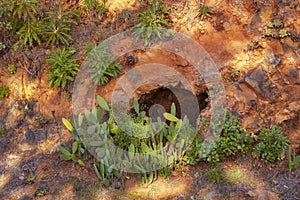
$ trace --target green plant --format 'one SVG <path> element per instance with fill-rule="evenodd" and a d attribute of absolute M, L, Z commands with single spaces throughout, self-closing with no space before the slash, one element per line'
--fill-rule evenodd
<path fill-rule="evenodd" d="M 279 38 L 283 38 L 288 36 L 289 35 L 287 30 L 283 29 L 284 25 L 282 21 L 283 20 L 276 19 L 271 22 L 269 22 L 265 25 L 265 29 L 263 34 L 267 37 Z"/>
<path fill-rule="evenodd" d="M 187 141 L 195 131 L 190 125 L 186 117 L 182 120 L 175 117 L 176 109 L 174 103 L 171 109 L 171 113 L 165 113 L 164 116 L 169 122 L 165 123 L 158 117 L 158 122 L 155 126 L 147 115 L 145 111 L 141 111 L 138 101 L 135 99 L 133 102 L 134 113 L 130 115 L 121 116 L 116 113 L 112 114 L 112 110 L 107 103 L 102 97 L 97 96 L 96 100 L 100 108 L 95 107 L 90 111 L 85 110 L 83 113 L 78 115 L 78 119 L 76 130 L 68 120 L 63 120 L 65 126 L 73 133 L 74 137 L 81 138 L 85 138 L 85 144 L 88 144 L 89 151 L 101 162 L 94 162 L 94 169 L 97 176 L 105 186 L 110 185 L 115 178 L 123 178 L 119 175 L 119 171 L 113 170 L 117 167 L 119 169 L 133 169 L 138 171 L 141 175 L 143 183 L 149 184 L 156 180 L 159 172 L 165 177 L 171 174 L 171 170 L 180 168 L 187 163 L 184 159 L 185 149 L 188 145 Z M 169 158 L 166 159 L 167 152 L 160 153 L 149 162 L 150 156 L 157 154 L 157 150 L 163 148 L 168 149 Z M 67 160 L 71 160 L 72 154 L 69 149 L 61 149 Z M 106 146 L 108 140 L 120 148 L 116 149 Z M 153 170 L 153 166 L 157 166 L 164 163 L 165 167 L 161 170 Z M 116 120 L 117 117 L 121 117 L 123 121 L 120 125 L 118 120 Z M 103 120 L 104 114 L 109 119 Z M 126 151 L 120 151 L 121 148 Z"/>
<path fill-rule="evenodd" d="M 79 141 L 74 141 L 72 145 L 72 149 L 71 151 L 66 147 L 62 145 L 58 146 L 58 149 L 61 153 L 60 157 L 61 159 L 66 161 L 71 160 L 76 163 L 77 163 L 81 166 L 84 167 L 85 165 L 83 161 L 81 159 L 77 158 L 76 153 L 77 152 L 79 148 L 78 148 L 81 143 L 82 143 L 81 140 L 77 140 Z"/>
<path fill-rule="evenodd" d="M 48 117 L 41 114 L 38 114 L 34 119 L 34 121 L 40 124 L 47 124 L 51 119 Z"/>
<path fill-rule="evenodd" d="M 203 3 L 203 4 L 200 5 L 198 11 L 197 15 L 195 16 L 198 17 L 198 15 L 201 19 L 202 20 L 205 18 L 210 18 L 213 13 L 213 11 L 208 6 Z"/>
<path fill-rule="evenodd" d="M 89 67 L 89 71 L 91 78 L 93 81 L 95 85 L 100 85 L 105 84 L 110 80 L 108 79 L 113 78 L 117 76 L 120 72 L 121 67 L 122 67 L 120 63 L 116 60 L 117 58 L 107 51 L 105 47 L 105 43 L 97 46 L 91 50 L 86 50 L 89 52 L 86 59 Z"/>
<path fill-rule="evenodd" d="M 159 174 L 164 178 L 166 178 L 170 176 L 173 170 L 172 167 L 168 166 L 164 167 L 159 170 Z"/>
<path fill-rule="evenodd" d="M 68 81 L 73 81 L 75 76 L 79 70 L 77 62 L 77 59 L 69 57 L 74 54 L 76 52 L 75 48 L 65 49 L 64 46 L 61 50 L 59 47 L 57 51 L 52 50 L 51 54 L 46 58 L 47 63 L 51 65 L 51 69 L 48 73 L 49 81 L 49 85 L 52 86 L 56 87 L 60 87 L 64 89 Z"/>
<path fill-rule="evenodd" d="M 0 43 L 0 51 L 6 48 L 5 43 L 4 45 L 1 41 Z"/>
<path fill-rule="evenodd" d="M 203 152 L 203 159 L 207 161 L 212 163 L 216 163 L 222 161 L 224 161 L 227 156 L 236 155 L 238 152 L 245 153 L 249 150 L 253 141 L 253 139 L 249 134 L 240 124 L 240 123 L 237 118 L 234 118 L 229 115 L 231 114 L 227 114 L 225 122 L 223 126 L 223 129 L 221 134 L 212 145 L 212 147 L 207 149 L 206 151 L 206 146 L 205 144 L 202 154 Z"/>
<path fill-rule="evenodd" d="M 287 137 L 283 136 L 282 133 L 281 129 L 276 126 L 273 126 L 269 129 L 263 128 L 260 132 L 257 138 L 258 142 L 254 147 L 252 152 L 252 156 L 255 158 L 260 158 L 265 161 L 271 162 L 275 162 L 277 160 L 281 160 L 284 158 L 286 147 L 287 149 L 287 144 L 288 140 Z"/>
<path fill-rule="evenodd" d="M 108 0 L 101 0 L 101 5 L 99 1 L 100 0 L 83 0 L 83 2 L 81 6 L 81 10 L 82 9 L 87 12 L 87 11 L 90 12 L 91 10 L 95 10 L 99 12 L 100 14 L 104 14 L 107 11 L 106 4 Z"/>
<path fill-rule="evenodd" d="M 39 46 L 41 43 L 41 36 L 43 32 L 42 31 L 42 22 L 28 19 L 23 25 L 17 33 L 19 35 L 20 41 L 19 41 L 14 45 L 17 46 L 20 44 L 26 48 L 29 46 L 29 47 L 33 47 L 34 43 L 37 43 Z"/>
<path fill-rule="evenodd" d="M 280 28 L 283 24 L 281 20 L 277 19 L 275 19 L 272 24 L 273 24 L 273 27 L 278 28 Z"/>
<path fill-rule="evenodd" d="M 9 93 L 9 88 L 5 86 L 0 86 L 0 98 L 8 97 Z"/>
<path fill-rule="evenodd" d="M 73 40 L 71 36 L 69 34 L 71 30 L 71 27 L 74 23 L 75 25 L 77 24 L 77 20 L 79 17 L 79 12 L 76 10 L 63 11 L 62 5 L 61 1 L 59 5 L 57 11 L 49 11 L 45 14 L 48 16 L 44 19 L 45 23 L 45 33 L 48 37 L 47 42 L 48 44 L 52 44 L 57 43 L 55 44 L 61 43 L 69 46 L 69 42 Z"/>
<path fill-rule="evenodd" d="M 233 70 L 230 74 L 230 76 L 232 80 L 236 80 L 239 76 L 240 71 L 238 70 Z"/>
<path fill-rule="evenodd" d="M 8 70 L 11 74 L 15 74 L 17 70 L 15 66 L 14 65 L 10 65 L 8 66 Z"/>
<path fill-rule="evenodd" d="M 38 4 L 39 6 L 39 1 L 37 0 L 12 0 L 14 1 L 10 2 L 10 6 L 9 10 L 11 11 L 13 16 L 19 19 L 22 19 L 23 22 L 27 21 L 29 19 L 34 21 L 36 20 L 35 16 L 39 11 L 37 8 Z"/>
<path fill-rule="evenodd" d="M 283 29 L 282 28 L 279 32 L 279 37 L 282 38 L 289 36 L 288 35 L 287 30 Z"/>
<path fill-rule="evenodd" d="M 198 135 L 194 138 L 193 142 L 190 147 L 186 153 L 185 158 L 186 162 L 191 165 L 196 165 L 201 159 L 200 155 L 201 149 L 203 145 L 203 141 L 201 137 Z"/>
<path fill-rule="evenodd" d="M 35 175 L 31 173 L 31 174 L 28 175 L 26 180 L 28 184 L 33 184 L 34 183 Z"/>
<path fill-rule="evenodd" d="M 273 37 L 274 35 L 274 33 L 272 29 L 266 29 L 264 33 L 264 36 L 269 37 Z"/>
<path fill-rule="evenodd" d="M 109 166 L 109 167 L 105 165 L 103 160 L 100 162 L 95 162 L 94 160 L 94 170 L 98 178 L 102 181 L 103 185 L 107 187 L 110 186 L 111 182 L 111 177 L 113 176 L 117 178 L 120 178 L 120 173 L 116 170 L 111 167 L 113 166 Z"/>
<path fill-rule="evenodd" d="M 300 155 L 295 156 L 297 155 L 295 155 L 295 151 L 294 149 L 292 153 L 292 148 L 289 144 L 288 149 L 288 166 L 290 173 L 292 170 L 296 170 L 299 166 L 300 160 Z"/>
<path fill-rule="evenodd" d="M 90 13 L 90 10 L 96 10 L 99 5 L 99 1 L 97 0 L 83 0 L 83 1 L 80 7 L 85 11 L 89 11 Z"/>
<path fill-rule="evenodd" d="M 149 46 L 154 42 L 157 40 L 162 40 L 165 38 L 170 37 L 173 33 L 169 31 L 163 30 L 164 26 L 165 28 L 169 27 L 169 23 L 165 18 L 165 16 L 169 13 L 164 5 L 164 4 L 163 0 L 151 0 L 150 3 L 150 8 L 149 8 L 145 11 L 141 11 L 136 19 L 139 23 L 133 27 L 133 34 L 134 38 L 138 41 L 143 41 L 145 46 Z"/>
<path fill-rule="evenodd" d="M 101 14 L 103 14 L 107 12 L 109 10 L 105 7 L 107 7 L 106 2 L 107 4 L 108 0 L 100 0 L 102 1 L 98 9 L 98 12 Z"/>
<path fill-rule="evenodd" d="M 5 130 L 4 127 L 0 126 L 0 137 L 3 137 L 4 135 Z"/>
<path fill-rule="evenodd" d="M 40 187 L 36 190 L 35 195 L 36 196 L 44 196 L 49 192 L 47 188 L 45 187 Z"/>
<path fill-rule="evenodd" d="M 19 37 L 19 41 L 14 44 L 14 48 L 16 48 L 20 45 L 26 48 L 31 47 L 35 44 L 41 44 L 42 28 L 42 22 L 40 21 L 38 16 L 40 12 L 38 8 L 40 2 L 36 0 L 16 0 L 10 1 L 4 0 L 3 4 L 5 12 L 4 16 L 5 22 L 4 20 L 5 30 L 16 32 Z"/>
<path fill-rule="evenodd" d="M 212 169 L 208 172 L 206 174 L 207 179 L 211 182 L 215 183 L 219 183 L 224 180 L 223 171 L 220 167 L 216 167 Z"/>

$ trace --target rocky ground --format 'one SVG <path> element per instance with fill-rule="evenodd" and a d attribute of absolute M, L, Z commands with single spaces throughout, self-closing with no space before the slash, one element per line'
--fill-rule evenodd
<path fill-rule="evenodd" d="M 57 146 L 62 143 L 71 145 L 72 136 L 61 123 L 61 117 L 69 118 L 72 113 L 71 95 L 48 86 L 47 71 L 49 67 L 45 60 L 52 47 L 42 44 L 30 50 L 30 53 L 9 51 L 0 54 L 0 84 L 9 86 L 10 92 L 8 98 L 0 98 L 0 126 L 5 128 L 4 136 L 0 136 L 0 199 L 161 199 L 300 199 L 300 169 L 289 172 L 286 160 L 270 164 L 253 159 L 250 155 L 233 157 L 217 166 L 201 163 L 195 167 L 187 167 L 185 173 L 175 172 L 166 180 L 161 178 L 152 185 L 141 185 L 138 177 L 132 177 L 127 180 L 123 189 L 105 188 L 99 184 L 91 163 L 84 168 L 74 163 L 60 160 Z M 300 154 L 300 72 L 300 6 L 298 0 L 268 0 L 264 1 L 246 0 L 208 0 L 204 2 L 213 9 L 214 14 L 203 20 L 195 17 L 197 5 L 195 1 L 169 1 L 165 3 L 170 10 L 171 28 L 190 37 L 204 48 L 218 66 L 226 92 L 227 107 L 235 116 L 239 117 L 243 126 L 252 133 L 256 133 L 260 128 L 276 124 L 282 128 L 296 154 Z M 77 51 L 75 55 L 81 65 L 84 59 L 84 45 L 106 38 L 126 30 L 133 26 L 132 18 L 143 5 L 138 1 L 120 1 L 108 1 L 109 14 L 102 16 L 81 12 L 82 17 L 79 24 L 72 29 L 73 45 Z M 137 58 L 137 64 L 125 67 L 121 75 L 104 86 L 97 87 L 97 93 L 109 101 L 114 87 L 125 72 L 140 65 L 155 62 L 167 65 L 185 75 L 199 94 L 199 101 L 203 102 L 201 95 L 207 95 L 205 85 L 196 83 L 193 66 L 180 57 L 168 52 L 157 50 L 146 51 L 142 50 L 129 53 Z M 169 104 L 164 100 L 171 95 L 164 93 L 157 93 L 158 87 L 146 87 L 139 90 L 140 98 L 145 102 L 156 99 L 158 103 Z M 264 36 L 266 23 L 278 19 L 284 23 L 279 29 L 285 29 L 289 32 L 286 37 Z M 205 174 L 216 167 L 224 172 L 224 180 L 219 182 L 210 181 Z M 64 1 L 64 8 L 79 8 L 78 1 Z M 42 1 L 46 9 L 55 6 L 56 1 Z M 8 73 L 8 65 L 13 65 L 18 69 L 15 74 Z M 46 196 L 35 196 L 37 190 L 42 194 L 44 189 Z M 32 183 L 27 179 L 32 173 L 35 177 Z M 123 55 L 119 60 L 125 65 L 126 59 Z M 203 104 L 204 111 L 209 109 L 209 105 Z M 167 80 L 166 84 L 173 84 Z"/>

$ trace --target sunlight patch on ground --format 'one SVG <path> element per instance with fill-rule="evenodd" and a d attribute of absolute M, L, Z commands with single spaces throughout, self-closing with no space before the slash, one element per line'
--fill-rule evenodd
<path fill-rule="evenodd" d="M 9 168 L 14 167 L 20 163 L 21 159 L 21 157 L 13 154 L 9 154 L 5 160 L 6 160 L 7 167 Z"/>
<path fill-rule="evenodd" d="M 150 199 L 148 200 L 155 199 L 165 199 L 170 198 L 184 194 L 188 192 L 192 188 L 191 185 L 191 181 L 190 179 L 185 177 L 184 179 L 179 178 L 173 179 L 160 179 L 154 182 L 153 184 L 149 185 L 143 185 L 135 186 L 126 189 L 126 192 L 122 193 L 120 193 L 119 197 L 123 197 L 131 199 Z"/>
<path fill-rule="evenodd" d="M 4 186 L 8 183 L 11 177 L 11 175 L 9 174 L 3 174 L 1 175 L 0 176 L 0 190 L 2 190 Z"/>
<path fill-rule="evenodd" d="M 109 11 L 114 12 L 119 12 L 125 9 L 130 9 L 135 3 L 136 5 L 136 1 L 134 0 L 108 0 L 107 4 L 108 6 Z"/>
<path fill-rule="evenodd" d="M 224 176 L 227 181 L 232 184 L 243 184 L 249 186 L 255 186 L 256 184 L 256 180 L 254 176 L 246 169 L 239 165 L 234 165 L 229 167 L 228 166 L 225 170 L 224 168 Z"/>

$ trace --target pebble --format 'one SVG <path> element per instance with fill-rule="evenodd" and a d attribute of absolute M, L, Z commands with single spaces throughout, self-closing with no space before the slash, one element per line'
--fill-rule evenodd
<path fill-rule="evenodd" d="M 272 181 L 274 185 L 278 185 L 278 181 L 274 180 L 272 180 Z"/>
<path fill-rule="evenodd" d="M 250 190 L 250 191 L 247 192 L 247 195 L 251 197 L 253 197 L 257 196 L 256 193 Z"/>
<path fill-rule="evenodd" d="M 194 175 L 195 178 L 198 178 L 199 177 L 199 173 L 197 171 Z"/>

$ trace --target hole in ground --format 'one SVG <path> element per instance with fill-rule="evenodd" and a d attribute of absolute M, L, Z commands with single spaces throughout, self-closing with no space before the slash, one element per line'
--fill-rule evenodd
<path fill-rule="evenodd" d="M 172 103 L 174 102 L 176 109 L 176 117 L 181 118 L 187 116 L 190 121 L 191 125 L 196 125 L 197 119 L 200 113 L 200 111 L 207 107 L 207 103 L 208 93 L 202 93 L 195 95 L 191 92 L 187 90 L 183 89 L 173 88 L 158 88 L 140 96 L 138 101 L 140 106 L 140 110 L 145 111 L 150 118 L 154 121 L 157 121 L 157 116 L 164 120 L 163 113 L 166 112 L 170 113 Z"/>

